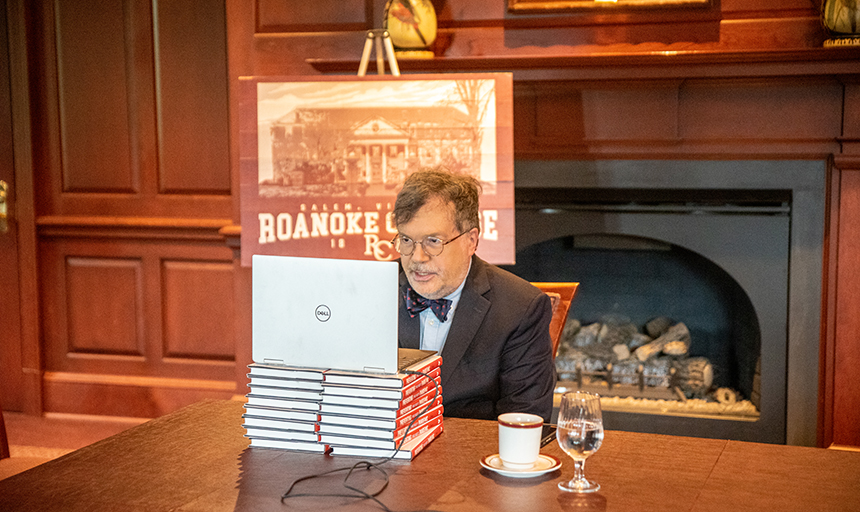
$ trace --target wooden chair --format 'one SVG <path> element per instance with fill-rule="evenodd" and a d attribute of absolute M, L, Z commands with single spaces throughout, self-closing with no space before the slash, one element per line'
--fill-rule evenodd
<path fill-rule="evenodd" d="M 579 283 L 573 282 L 568 283 L 556 282 L 532 282 L 531 284 L 537 287 L 549 296 L 552 302 L 552 308 L 553 312 L 550 327 L 550 334 L 553 345 L 553 358 L 557 355 L 560 344 L 561 337 L 568 315 L 569 309 Z"/>

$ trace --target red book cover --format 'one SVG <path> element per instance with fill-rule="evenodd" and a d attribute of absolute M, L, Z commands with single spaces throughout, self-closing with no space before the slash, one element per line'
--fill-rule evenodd
<path fill-rule="evenodd" d="M 374 418 L 362 416 L 335 414 L 327 414 L 319 416 L 320 426 L 327 425 L 360 426 L 360 427 L 386 430 L 392 430 L 406 426 L 415 416 L 421 414 L 426 409 L 428 413 L 439 408 L 440 414 L 444 412 L 442 404 L 442 398 L 440 395 L 429 408 L 425 404 L 425 407 L 416 408 L 394 419 Z"/>
<path fill-rule="evenodd" d="M 321 415 L 328 414 L 338 414 L 351 416 L 377 418 L 384 419 L 395 420 L 414 410 L 419 410 L 435 399 L 440 403 L 442 402 L 442 390 L 434 386 L 421 395 L 409 397 L 408 403 L 401 403 L 400 407 L 395 409 L 387 408 L 375 408 L 362 406 L 321 403 L 320 408 Z"/>
<path fill-rule="evenodd" d="M 443 407 L 440 405 L 431 409 L 424 414 L 417 417 L 413 415 L 406 416 L 409 419 L 398 428 L 394 422 L 390 423 L 393 428 L 375 428 L 372 426 L 366 426 L 362 420 L 357 421 L 347 424 L 322 424 L 319 429 L 321 434 L 329 434 L 390 440 L 396 440 L 405 435 L 407 427 L 411 426 L 410 430 L 414 432 L 417 429 L 442 417 L 442 413 Z"/>
<path fill-rule="evenodd" d="M 441 368 L 437 367 L 426 372 L 427 376 L 415 379 L 402 388 L 397 388 L 373 386 L 360 386 L 354 385 L 332 384 L 326 381 L 321 387 L 323 395 L 331 395 L 361 397 L 381 398 L 394 399 L 398 400 L 411 393 L 418 387 L 429 382 L 428 377 L 440 383 Z"/>
<path fill-rule="evenodd" d="M 361 386 L 397 388 L 403 388 L 416 380 L 425 378 L 423 375 L 411 373 L 383 374 L 376 375 L 364 373 L 326 370 L 323 375 L 323 380 L 324 384 L 341 384 Z M 434 355 L 420 361 L 407 368 L 409 371 L 425 373 L 442 365 L 442 358 L 438 355 Z"/>
<path fill-rule="evenodd" d="M 412 385 L 402 390 L 396 390 L 402 392 L 402 397 L 394 398 L 389 398 L 370 396 L 351 396 L 327 394 L 323 394 L 321 398 L 323 404 L 330 404 L 349 405 L 359 407 L 364 407 L 390 409 L 399 409 L 407 405 L 417 398 L 430 391 L 434 390 L 439 385 L 439 381 L 435 379 L 429 380 L 426 378 L 420 381 L 416 381 L 416 385 Z"/>
<path fill-rule="evenodd" d="M 331 455 L 339 455 L 365 457 L 380 458 L 387 458 L 391 457 L 400 460 L 412 460 L 437 437 L 444 431 L 444 423 L 441 423 L 434 428 L 403 445 L 400 450 L 382 449 L 366 448 L 346 446 L 331 446 Z"/>
<path fill-rule="evenodd" d="M 406 434 L 394 439 L 383 439 L 375 438 L 329 434 L 321 433 L 319 438 L 320 442 L 333 446 L 345 446 L 386 449 L 393 450 L 402 442 L 404 447 L 411 441 L 441 425 L 444 417 L 438 416 L 426 424 L 421 426 L 413 425 Z"/>

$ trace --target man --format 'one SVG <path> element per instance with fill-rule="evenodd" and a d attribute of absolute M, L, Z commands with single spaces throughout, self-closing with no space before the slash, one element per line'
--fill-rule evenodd
<path fill-rule="evenodd" d="M 552 411 L 555 375 L 549 328 L 551 317 L 550 300 L 545 294 L 521 278 L 487 263 L 475 256 L 480 232 L 478 208 L 480 185 L 474 178 L 433 169 L 418 171 L 408 177 L 395 202 L 394 222 L 399 234 L 392 240 L 401 257 L 399 331 L 399 346 L 439 351 L 443 359 L 441 378 L 445 415 L 492 420 L 504 412 L 528 412 L 540 415 L 548 422 Z M 447 304 L 425 304 L 426 300 L 447 299 Z"/>

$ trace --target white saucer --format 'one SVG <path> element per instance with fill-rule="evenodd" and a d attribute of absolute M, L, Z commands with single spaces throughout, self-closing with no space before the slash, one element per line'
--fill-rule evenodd
<path fill-rule="evenodd" d="M 498 454 L 493 454 L 482 458 L 480 462 L 483 467 L 504 476 L 515 478 L 527 478 L 539 476 L 548 473 L 557 469 L 561 466 L 561 462 L 552 455 L 539 454 L 538 459 L 532 467 L 524 469 L 515 469 L 504 466 Z"/>

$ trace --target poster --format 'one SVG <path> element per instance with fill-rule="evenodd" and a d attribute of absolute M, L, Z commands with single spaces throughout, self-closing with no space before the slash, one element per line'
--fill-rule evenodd
<path fill-rule="evenodd" d="M 249 266 L 253 254 L 362 259 L 386 261 L 400 257 L 390 242 L 397 233 L 391 218 L 396 196 L 406 177 L 416 170 L 441 166 L 453 172 L 470 174 L 481 182 L 481 234 L 477 255 L 494 264 L 513 264 L 515 255 L 514 220 L 512 77 L 510 73 L 433 75 L 409 77 L 245 77 L 241 78 L 240 119 L 240 189 L 242 234 L 241 243 L 242 265 Z"/>

